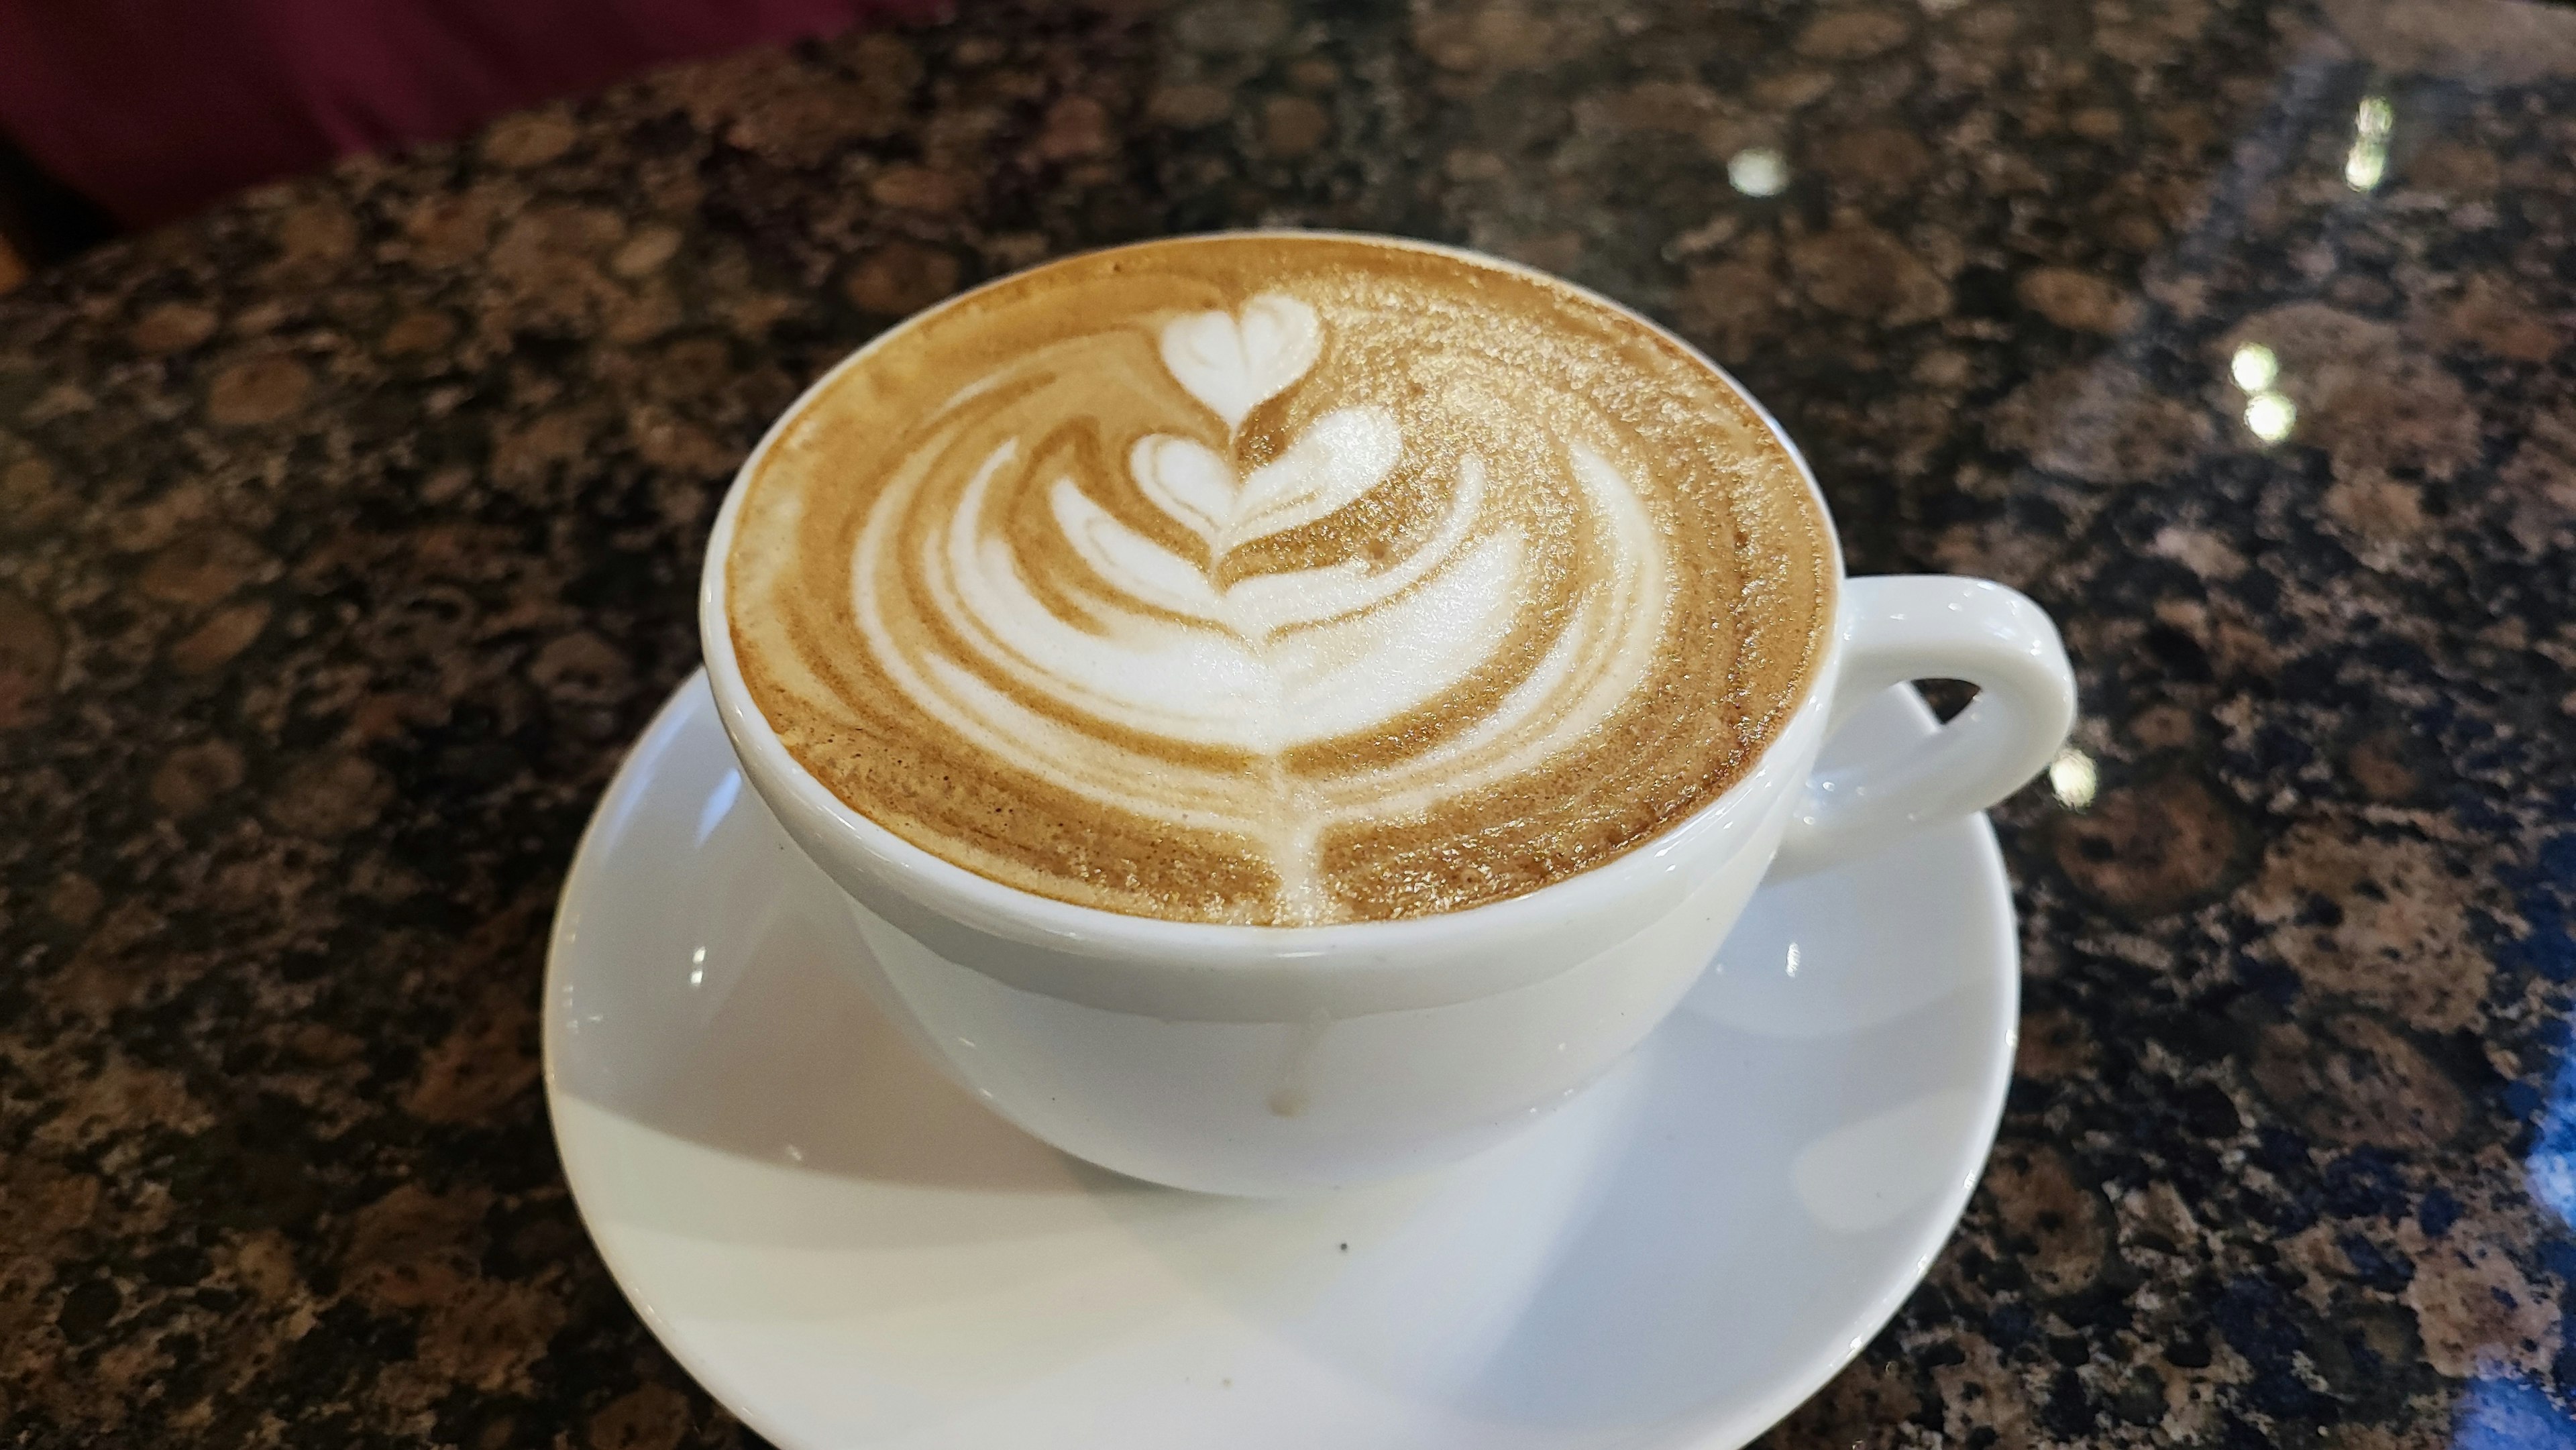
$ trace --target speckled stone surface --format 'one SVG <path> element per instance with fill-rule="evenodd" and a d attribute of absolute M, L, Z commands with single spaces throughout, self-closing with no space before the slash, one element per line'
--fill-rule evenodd
<path fill-rule="evenodd" d="M 689 583 L 727 471 L 802 382 L 892 318 L 973 281 L 1073 248 L 1232 223 L 1314 224 L 1432 236 L 1532 260 L 1650 310 L 1733 366 L 1812 452 L 1858 571 L 1973 571 L 2025 588 L 2065 623 L 2100 792 L 2079 810 L 2034 787 L 1998 814 L 2025 913 L 2025 1041 L 1998 1153 L 1961 1231 L 1888 1331 L 1769 1444 L 1789 1447 L 2576 1444 L 2576 1073 L 2563 1080 L 2576 882 L 2576 11 L 2496 0 L 2090 0 L 1346 5 L 1043 8 L 970 0 L 955 24 L 695 67 L 503 123 L 460 146 L 346 168 L 94 255 L 0 302 L 0 1444 L 677 1448 L 752 1441 L 657 1349 L 586 1244 L 549 1147 L 533 1016 L 552 893 L 619 750 L 695 660 Z M 1740 195 L 1726 163 L 1752 147 L 1780 153 L 1786 189 Z M 2230 365 L 2259 345 L 2278 370 L 2255 417 Z"/>

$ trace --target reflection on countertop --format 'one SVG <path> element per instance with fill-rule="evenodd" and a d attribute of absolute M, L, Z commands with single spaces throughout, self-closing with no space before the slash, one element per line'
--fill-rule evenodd
<path fill-rule="evenodd" d="M 15 1443 L 714 1446 L 749 1438 L 658 1352 L 587 1248 L 551 1155 L 535 1063 L 535 988 L 554 888 L 618 753 L 696 658 L 689 585 L 726 474 L 803 381 L 897 315 L 1042 256 L 1183 229 L 1290 223 L 1434 236 L 1529 260 L 1652 311 L 1735 370 L 1809 450 L 1860 572 L 1943 569 L 2010 581 L 2063 621 L 2086 707 L 2070 752 L 1998 816 L 2026 918 L 2023 1050 L 1998 1153 L 1958 1235 L 1889 1329 L 1768 1443 L 1786 1447 L 2315 1444 L 2345 1450 L 2576 1444 L 2576 1075 L 2565 1059 L 2576 938 L 2576 9 L 2515 1 L 1887 0 L 1848 5 L 1120 3 L 965 5 L 954 23 L 681 69 L 400 160 L 361 162 L 85 257 L 0 299 L 0 1285 L 0 1438 Z"/>

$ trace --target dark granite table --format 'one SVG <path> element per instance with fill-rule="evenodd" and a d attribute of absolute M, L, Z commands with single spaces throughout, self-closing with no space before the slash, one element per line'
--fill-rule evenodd
<path fill-rule="evenodd" d="M 552 1155 L 537 1079 L 535 997 L 551 903 L 577 832 L 624 743 L 695 661 L 690 582 L 727 471 L 805 379 L 891 319 L 977 279 L 1093 244 L 1238 223 L 1312 224 L 1433 236 L 1532 260 L 1655 312 L 1737 370 L 1811 450 L 1859 571 L 1972 571 L 2025 588 L 2062 620 L 2085 687 L 2079 757 L 1998 813 L 2025 914 L 2025 1039 L 1999 1151 L 1961 1231 L 1896 1320 L 1775 1446 L 2322 1445 L 2352 1450 L 2576 1444 L 2576 1073 L 2563 1069 L 2576 940 L 2576 10 L 2492 0 L 1690 3 L 1031 7 L 969 0 L 955 25 L 700 66 L 506 121 L 468 142 L 276 189 L 44 277 L 0 309 L 0 1445 L 702 1446 L 750 1439 L 659 1352 L 587 1246 Z"/>

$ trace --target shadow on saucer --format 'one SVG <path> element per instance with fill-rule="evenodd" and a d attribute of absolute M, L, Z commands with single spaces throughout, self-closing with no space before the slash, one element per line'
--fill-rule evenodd
<path fill-rule="evenodd" d="M 867 950 L 843 915 L 836 888 L 796 853 L 752 793 L 720 784 L 710 795 L 697 850 L 658 865 L 675 874 L 704 869 L 722 879 L 660 893 L 644 882 L 638 917 L 586 926 L 591 979 L 603 979 L 592 1003 L 558 1005 L 574 1026 L 562 1039 L 557 1088 L 637 1124 L 723 1152 L 816 1174 L 990 1193 L 1084 1192 L 1066 1158 L 1004 1121 L 926 1062 L 867 996 L 846 956 Z M 705 919 L 685 925 L 643 918 L 661 896 L 698 898 Z"/>

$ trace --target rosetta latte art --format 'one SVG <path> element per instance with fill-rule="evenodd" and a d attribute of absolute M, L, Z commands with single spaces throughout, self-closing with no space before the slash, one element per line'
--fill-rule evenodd
<path fill-rule="evenodd" d="M 1600 351 L 1545 337 L 1531 349 L 1438 289 L 1414 298 L 1291 267 L 1276 285 L 1231 289 L 1184 271 L 1165 289 L 1131 268 L 1013 328 L 1011 298 L 958 303 L 953 354 L 862 359 L 856 405 L 782 435 L 747 502 L 731 574 L 737 643 L 756 696 L 797 757 L 865 814 L 973 870 L 1063 899 L 1169 917 L 1302 924 L 1445 909 L 1525 888 L 1614 853 L 1705 794 L 1774 723 L 1783 700 L 1749 701 L 1727 676 L 1776 666 L 1742 630 L 1745 590 L 1782 589 L 1746 536 L 1742 488 L 1683 489 L 1696 460 L 1667 454 L 1635 416 L 1640 397 L 1586 393 Z M 1820 615 L 1812 590 L 1787 630 L 1802 671 Z"/>
<path fill-rule="evenodd" d="M 858 620 L 880 663 L 916 703 L 994 757 L 1098 803 L 1193 828 L 1215 827 L 1265 844 L 1285 920 L 1322 921 L 1337 914 L 1318 884 L 1317 847 L 1324 832 L 1352 815 L 1405 816 L 1530 768 L 1593 730 L 1644 678 L 1662 618 L 1665 560 L 1640 498 L 1612 466 L 1578 441 L 1564 451 L 1607 566 L 1546 629 L 1553 637 L 1534 670 L 1472 728 L 1410 757 L 1332 774 L 1294 771 L 1286 758 L 1298 747 L 1382 731 L 1451 691 L 1523 631 L 1513 618 L 1551 601 L 1529 587 L 1529 538 L 1508 509 L 1487 509 L 1487 465 L 1472 451 L 1457 458 L 1436 529 L 1397 559 L 1353 559 L 1228 579 L 1224 567 L 1248 545 L 1332 518 L 1387 483 L 1405 449 L 1397 420 L 1383 407 L 1341 407 L 1320 415 L 1273 460 L 1243 471 L 1232 458 L 1247 413 L 1300 381 L 1322 348 L 1316 311 L 1293 298 L 1264 293 L 1239 312 L 1185 315 L 1163 326 L 1159 354 L 1175 380 L 1228 430 L 1226 449 L 1165 432 L 1138 438 L 1125 460 L 1134 488 L 1197 539 L 1203 552 L 1185 557 L 1119 520 L 1070 472 L 1038 480 L 1062 544 L 1085 568 L 1068 601 L 1041 598 L 1008 534 L 992 529 L 995 484 L 1026 456 L 1022 439 L 1003 440 L 978 462 L 945 511 L 946 526 L 906 546 L 902 518 L 938 479 L 917 476 L 880 497 L 858 542 L 852 577 Z M 909 630 L 886 617 L 892 577 L 916 580 L 945 630 Z M 1257 757 L 1257 770 L 1182 764 L 1162 744 Z"/>

